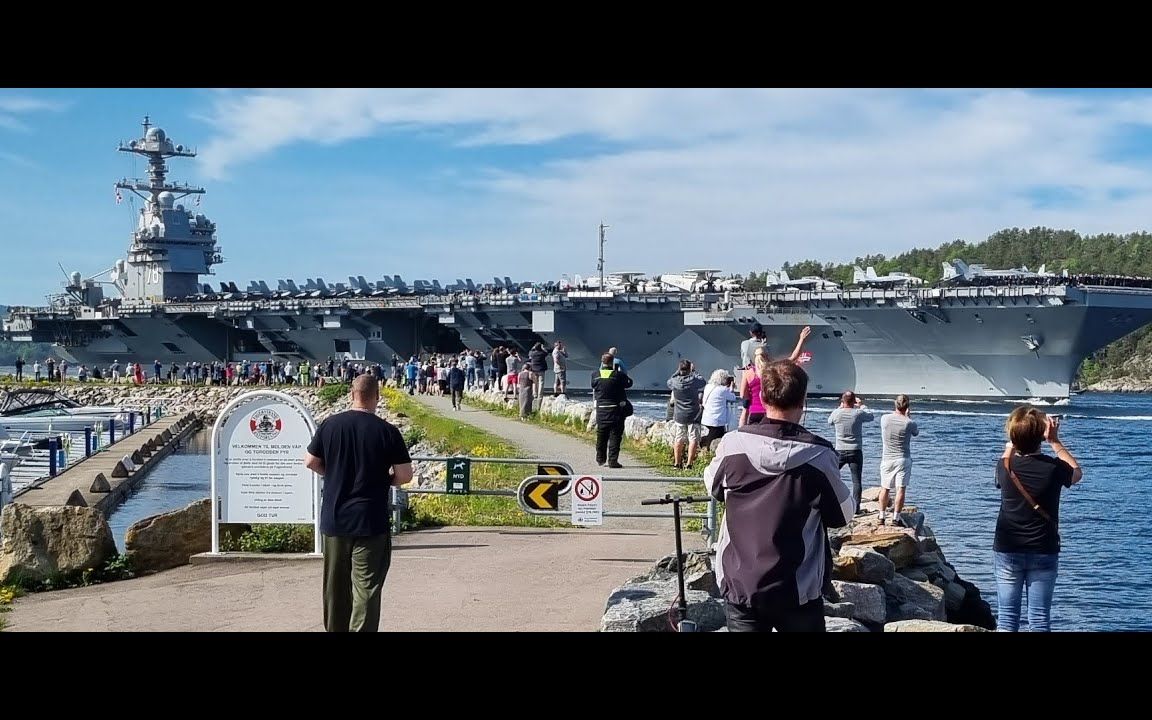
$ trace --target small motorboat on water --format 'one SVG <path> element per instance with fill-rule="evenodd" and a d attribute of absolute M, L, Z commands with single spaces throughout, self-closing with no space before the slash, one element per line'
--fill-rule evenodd
<path fill-rule="evenodd" d="M 107 429 L 114 423 L 117 434 L 121 435 L 128 425 L 128 410 L 112 406 L 84 406 L 53 389 L 33 388 L 11 390 L 0 394 L 0 427 L 12 433 L 26 431 L 37 433 L 70 432 L 82 432 L 87 428 L 99 425 Z"/>

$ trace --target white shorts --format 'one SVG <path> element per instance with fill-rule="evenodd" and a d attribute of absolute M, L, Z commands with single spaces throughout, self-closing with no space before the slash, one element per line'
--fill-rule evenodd
<path fill-rule="evenodd" d="M 675 423 L 676 431 L 675 439 L 677 443 L 686 441 L 698 442 L 701 434 L 701 425 L 694 423 Z"/>
<path fill-rule="evenodd" d="M 912 462 L 911 458 L 904 457 L 892 460 L 882 460 L 880 465 L 881 485 L 882 489 L 903 488 L 910 484 Z"/>

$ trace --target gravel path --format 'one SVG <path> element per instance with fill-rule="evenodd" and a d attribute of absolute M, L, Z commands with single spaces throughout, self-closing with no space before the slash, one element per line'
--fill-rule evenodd
<path fill-rule="evenodd" d="M 597 466 L 595 459 L 595 447 L 589 442 L 550 430 L 535 424 L 511 419 L 470 406 L 454 412 L 448 398 L 429 396 L 415 396 L 416 400 L 434 409 L 446 417 L 452 417 L 498 436 L 522 450 L 525 456 L 567 462 L 577 474 L 601 475 L 609 479 L 612 475 L 627 476 L 658 477 L 657 471 L 622 451 L 620 458 L 623 469 L 615 470 Z M 670 486 L 666 484 L 642 482 L 609 482 L 604 487 L 605 511 L 655 511 L 672 515 L 670 506 L 641 507 L 640 500 L 664 495 Z M 665 531 L 672 536 L 672 519 L 630 518 L 609 518 L 604 519 L 604 527 L 612 529 L 639 529 Z M 561 499 L 561 509 L 568 507 L 566 499 Z"/>

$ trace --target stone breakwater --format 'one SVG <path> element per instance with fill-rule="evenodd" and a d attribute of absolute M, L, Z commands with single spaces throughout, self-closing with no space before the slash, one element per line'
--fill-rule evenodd
<path fill-rule="evenodd" d="M 41 582 L 59 575 L 68 576 L 98 568 L 118 553 L 104 512 L 109 508 L 59 505 L 32 507 L 18 501 L 4 507 L 0 523 L 4 530 L 0 543 L 0 584 L 11 582 Z M 134 573 L 146 574 L 186 564 L 190 556 L 210 549 L 210 501 L 206 498 L 184 508 L 143 519 L 128 529 L 124 550 L 131 558 Z M 161 407 L 166 417 L 191 412 L 208 428 L 223 407 L 236 396 L 254 390 L 250 387 L 123 386 L 75 383 L 60 388 L 64 395 L 86 406 L 111 406 L 140 410 Z M 298 399 L 311 410 L 317 423 L 351 406 L 346 394 L 331 403 L 325 402 L 315 388 L 276 387 L 280 391 Z M 443 463 L 415 463 L 415 483 L 421 487 L 444 485 Z M 412 425 L 410 419 L 399 413 L 385 413 L 382 405 L 381 414 L 406 434 Z M 438 450 L 422 440 L 409 447 L 412 455 L 436 455 Z"/>
<path fill-rule="evenodd" d="M 263 388 L 228 386 L 114 385 L 99 383 L 69 383 L 58 387 L 64 395 L 86 406 L 113 406 L 128 409 L 162 408 L 165 415 L 193 411 L 207 427 L 214 422 L 220 411 L 230 400 L 242 394 Z M 279 391 L 298 399 L 311 410 L 318 423 L 329 415 L 347 409 L 350 403 L 346 395 L 329 405 L 321 400 L 317 389 L 288 386 L 277 386 L 269 389 Z"/>
<path fill-rule="evenodd" d="M 62 393 L 83 405 L 121 407 L 127 409 L 162 408 L 165 415 L 187 412 L 195 413 L 206 429 L 210 429 L 224 406 L 235 397 L 261 388 L 230 386 L 139 386 L 71 383 L 63 386 Z M 346 392 L 330 404 L 323 400 L 318 389 L 309 387 L 277 386 L 272 389 L 296 398 L 310 410 L 317 424 L 329 416 L 350 409 L 350 399 Z M 443 465 L 436 463 L 417 463 L 415 469 L 415 482 L 421 487 L 443 483 Z M 411 426 L 410 420 L 402 414 L 390 413 L 382 403 L 379 413 L 406 434 Z M 435 455 L 437 450 L 421 440 L 409 448 L 412 455 Z"/>
<path fill-rule="evenodd" d="M 593 402 L 589 400 L 573 400 L 564 395 L 556 396 L 547 395 L 537 402 L 538 413 L 544 416 L 558 418 L 589 431 L 595 431 L 596 421 Z M 671 445 L 674 431 L 672 424 L 664 421 L 654 421 L 634 415 L 625 419 L 625 435 L 634 440 L 656 444 Z M 506 395 L 498 390 L 485 391 L 481 388 L 476 387 L 465 391 L 465 395 L 490 405 L 503 406 L 512 409 L 518 408 L 518 400 L 511 395 Z"/>
<path fill-rule="evenodd" d="M 825 628 L 831 632 L 896 632 L 900 631 L 979 632 L 995 629 L 995 618 L 976 586 L 962 579 L 947 561 L 922 513 L 910 506 L 902 515 L 904 528 L 878 524 L 877 487 L 865 491 L 861 515 L 844 528 L 831 529 L 828 535 L 834 558 L 833 580 L 824 597 Z M 601 631 L 671 631 L 669 612 L 679 595 L 674 560 L 671 555 L 659 561 L 650 572 L 633 578 L 610 594 L 601 624 Z M 701 631 L 724 630 L 725 608 L 708 553 L 689 553 L 684 567 L 689 619 L 696 621 Z"/>

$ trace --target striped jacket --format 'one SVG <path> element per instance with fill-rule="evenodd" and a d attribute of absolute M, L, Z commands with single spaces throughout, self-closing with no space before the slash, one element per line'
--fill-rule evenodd
<path fill-rule="evenodd" d="M 784 610 L 818 599 L 830 578 L 832 563 L 826 528 L 845 526 L 852 517 L 854 506 L 850 491 L 840 478 L 838 456 L 831 443 L 796 424 L 767 418 L 758 424 L 746 425 L 722 438 L 716 455 L 703 476 L 710 495 L 725 503 L 725 513 L 716 549 L 715 569 L 718 583 L 726 599 L 734 604 Z"/>

